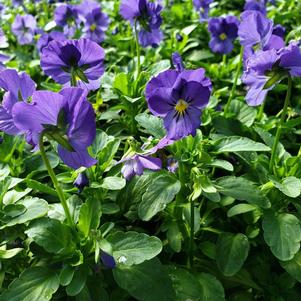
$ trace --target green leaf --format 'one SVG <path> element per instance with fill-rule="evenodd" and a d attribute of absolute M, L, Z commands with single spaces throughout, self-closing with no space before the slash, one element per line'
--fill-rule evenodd
<path fill-rule="evenodd" d="M 200 301 L 226 301 L 225 296 L 224 289 L 222 285 L 218 279 L 212 275 L 207 273 L 199 273 L 201 274 L 197 274 L 196 278 L 197 278 L 199 282 L 201 287 L 200 294 Z"/>
<path fill-rule="evenodd" d="M 74 275 L 70 283 L 66 288 L 66 292 L 68 296 L 75 296 L 79 294 L 83 289 L 85 286 L 87 278 L 89 272 L 89 268 L 85 265 L 81 265 L 75 270 Z"/>
<path fill-rule="evenodd" d="M 111 164 L 115 154 L 119 148 L 120 140 L 116 139 L 113 140 L 108 142 L 104 148 L 98 153 L 97 158 L 100 163 L 100 165 L 98 165 L 103 173 L 110 165 Z"/>
<path fill-rule="evenodd" d="M 228 176 L 217 179 L 216 183 L 217 183 L 218 187 L 216 186 L 217 190 L 224 195 L 229 196 L 241 201 L 247 201 L 248 203 L 257 205 L 262 208 L 269 208 L 271 205 L 269 201 L 262 192 L 253 182 L 241 177 Z"/>
<path fill-rule="evenodd" d="M 237 99 L 233 99 L 230 104 L 230 106 L 229 111 L 235 115 L 235 118 L 248 127 L 250 127 L 254 122 L 257 114 L 257 110 L 255 108 L 250 106 L 245 103 L 245 101 L 241 101 Z"/>
<path fill-rule="evenodd" d="M 47 214 L 48 208 L 48 204 L 45 200 L 38 198 L 27 197 L 27 198 L 21 200 L 16 203 L 16 205 L 23 205 L 26 209 L 26 211 L 22 214 L 12 218 L 9 218 L 6 223 L 2 226 L 0 228 L 1 229 L 19 224 L 22 224 L 35 219 L 39 218 Z"/>
<path fill-rule="evenodd" d="M 216 259 L 217 265 L 224 275 L 229 277 L 235 275 L 242 267 L 248 255 L 249 249 L 249 243 L 248 239 L 245 235 L 240 233 L 236 234 L 228 233 L 222 233 L 219 237 L 217 242 L 216 251 Z"/>
<path fill-rule="evenodd" d="M 214 144 L 213 151 L 217 153 L 234 152 L 242 152 L 261 151 L 268 151 L 272 150 L 269 147 L 262 143 L 256 142 L 248 138 L 244 137 L 237 136 L 233 136 L 231 137 L 224 137 L 217 140 Z"/>
<path fill-rule="evenodd" d="M 291 260 L 300 248 L 301 234 L 301 230 L 299 221 L 297 217 L 291 214 L 285 213 L 276 213 L 272 211 L 265 211 L 264 216 L 262 224 L 264 232 L 264 239 L 271 249 L 272 253 L 279 259 L 283 261 Z"/>
<path fill-rule="evenodd" d="M 112 190 L 120 190 L 125 187 L 126 183 L 126 180 L 122 178 L 114 176 L 110 176 L 112 177 L 106 177 L 100 185 L 100 187 L 105 189 Z"/>
<path fill-rule="evenodd" d="M 233 171 L 234 169 L 233 165 L 229 162 L 225 160 L 216 159 L 211 162 L 207 164 L 207 165 L 223 169 L 229 171 Z"/>
<path fill-rule="evenodd" d="M 0 296 L 0 301 L 48 301 L 52 299 L 52 295 L 56 292 L 59 287 L 59 279 L 56 273 L 44 266 L 45 267 L 33 267 L 29 268 L 22 273 L 18 279 L 16 279 L 9 285 L 8 290 L 3 292 Z"/>
<path fill-rule="evenodd" d="M 169 266 L 167 269 L 169 275 L 172 281 L 172 282 L 176 295 L 175 301 L 184 301 L 188 300 L 199 301 L 200 299 L 200 293 L 202 289 L 202 288 L 199 282 L 196 277 L 183 268 L 179 268 L 175 266 Z"/>
<path fill-rule="evenodd" d="M 73 240 L 71 229 L 66 225 L 57 220 L 48 218 L 42 218 L 32 222 L 28 228 L 25 232 L 32 240 L 40 246 L 44 248 L 47 252 L 57 254 L 63 255 L 68 254 L 72 254 L 75 249 L 75 244 Z"/>
<path fill-rule="evenodd" d="M 177 253 L 181 251 L 182 239 L 183 239 L 182 234 L 179 228 L 179 226 L 177 222 L 171 222 L 168 226 L 167 234 L 167 238 L 169 245 L 173 250 L 173 251 L 177 252 Z"/>
<path fill-rule="evenodd" d="M 170 278 L 165 270 L 157 258 L 138 265 L 129 266 L 123 265 L 114 269 L 113 274 L 114 278 L 118 285 L 129 293 L 133 297 L 140 301 L 175 301 L 175 295 Z"/>
<path fill-rule="evenodd" d="M 116 75 L 113 85 L 113 88 L 117 89 L 120 92 L 124 95 L 128 95 L 129 94 L 128 83 L 128 78 L 126 73 L 121 73 Z"/>
<path fill-rule="evenodd" d="M 143 233 L 134 232 L 132 231 L 124 233 L 124 232 L 119 231 L 107 237 L 107 241 L 112 245 L 113 251 L 113 255 L 116 261 L 123 264 L 127 265 L 140 264 L 146 260 L 150 260 L 161 252 L 162 248 L 162 244 L 160 240 L 156 237 L 147 235 Z"/>
<path fill-rule="evenodd" d="M 228 210 L 227 215 L 228 217 L 232 217 L 241 214 L 253 211 L 257 209 L 257 207 L 250 204 L 237 204 Z"/>
<path fill-rule="evenodd" d="M 81 233 L 85 238 L 89 235 L 91 230 L 94 229 L 94 230 L 98 228 L 100 221 L 100 219 L 102 214 L 100 201 L 94 198 L 88 198 L 86 202 L 87 203 L 82 204 L 80 208 L 79 219 L 77 227 Z"/>
<path fill-rule="evenodd" d="M 65 266 L 64 266 L 60 273 L 59 278 L 60 279 L 60 283 L 62 286 L 66 286 L 69 285 L 73 278 L 75 270 L 74 268 L 68 265 L 67 265 Z"/>
<path fill-rule="evenodd" d="M 165 130 L 163 126 L 163 122 L 162 119 L 152 115 L 144 113 L 143 113 L 136 115 L 135 119 L 141 127 L 145 129 L 144 133 L 145 132 L 155 137 L 156 138 L 162 138 L 165 134 Z"/>
<path fill-rule="evenodd" d="M 22 248 L 13 248 L 15 249 L 3 250 L 5 249 L 0 249 L 0 259 L 9 259 L 15 256 L 19 253 L 25 249 Z"/>
<path fill-rule="evenodd" d="M 299 282 L 301 283 L 301 253 L 299 250 L 292 259 L 288 261 L 284 261 L 280 262 L 281 265 L 287 272 L 289 274 L 295 279 Z"/>
<path fill-rule="evenodd" d="M 285 178 L 280 182 L 275 179 L 276 178 L 271 178 L 271 180 L 275 186 L 277 188 L 284 194 L 292 198 L 294 198 L 298 197 L 301 193 L 301 180 L 293 176 L 291 176 L 286 178 Z"/>
<path fill-rule="evenodd" d="M 146 191 L 142 197 L 142 202 L 139 204 L 138 211 L 139 216 L 142 220 L 147 221 L 151 219 L 155 215 L 159 212 L 165 209 L 166 205 L 172 201 L 177 193 L 180 191 L 181 185 L 179 181 L 174 177 L 168 174 L 160 174 L 159 176 L 154 178 L 152 182 L 148 187 Z"/>
<path fill-rule="evenodd" d="M 58 197 L 57 192 L 53 189 L 51 188 L 47 185 L 41 183 L 35 180 L 31 179 L 27 179 L 26 182 L 27 187 L 30 188 L 31 188 L 40 192 L 42 192 L 53 196 Z"/>
<path fill-rule="evenodd" d="M 149 72 L 151 76 L 155 76 L 159 74 L 161 72 L 169 69 L 170 67 L 170 60 L 168 59 L 164 59 L 166 60 L 160 60 L 159 62 L 151 64 L 149 70 Z"/>

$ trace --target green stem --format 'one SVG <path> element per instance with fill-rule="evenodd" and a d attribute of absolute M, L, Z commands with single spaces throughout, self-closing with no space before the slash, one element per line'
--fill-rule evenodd
<path fill-rule="evenodd" d="M 136 18 L 134 26 L 135 36 L 136 49 L 137 61 L 137 79 L 139 78 L 141 65 L 140 64 L 140 49 L 138 37 L 137 23 L 137 19 Z"/>
<path fill-rule="evenodd" d="M 51 166 L 45 151 L 44 145 L 43 142 L 44 134 L 43 132 L 40 136 L 39 141 L 39 147 L 41 156 L 44 162 L 50 177 L 52 181 L 64 210 L 68 223 L 73 229 L 74 225 L 68 206 L 65 198 L 64 193 L 58 182 L 55 174 Z"/>
<path fill-rule="evenodd" d="M 278 145 L 282 130 L 283 124 L 284 123 L 287 112 L 288 107 L 290 102 L 292 87 L 292 80 L 290 76 L 288 78 L 288 85 L 287 92 L 285 100 L 283 109 L 282 110 L 281 118 L 277 129 L 276 134 L 272 148 L 271 159 L 270 158 L 269 168 L 269 172 L 272 173 L 273 171 L 277 149 Z"/>
<path fill-rule="evenodd" d="M 230 104 L 234 96 L 237 84 L 238 79 L 241 71 L 243 55 L 243 47 L 241 47 L 239 58 L 239 62 L 238 62 L 235 76 L 232 88 L 230 94 L 230 95 L 224 110 L 224 114 L 228 114 L 227 113 L 229 109 Z"/>
<path fill-rule="evenodd" d="M 73 68 L 71 68 L 71 87 L 76 87 L 77 85 L 76 75 Z"/>
<path fill-rule="evenodd" d="M 189 266 L 191 270 L 193 268 L 194 258 L 194 219 L 194 201 L 191 200 L 190 205 L 190 234 L 189 251 Z"/>

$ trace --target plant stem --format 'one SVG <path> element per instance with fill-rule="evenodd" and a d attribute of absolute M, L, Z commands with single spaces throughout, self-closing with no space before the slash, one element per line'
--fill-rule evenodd
<path fill-rule="evenodd" d="M 230 104 L 232 100 L 233 99 L 237 84 L 238 79 L 241 71 L 243 55 L 243 47 L 241 47 L 239 58 L 239 62 L 238 62 L 235 76 L 232 88 L 230 94 L 229 98 L 226 105 L 224 109 L 224 114 L 228 114 L 227 113 L 229 109 Z"/>
<path fill-rule="evenodd" d="M 141 69 L 140 62 L 140 49 L 138 37 L 137 23 L 137 19 L 136 18 L 134 26 L 135 36 L 136 49 L 137 61 L 137 79 L 138 79 L 140 75 L 140 70 L 141 72 L 140 67 Z"/>
<path fill-rule="evenodd" d="M 272 150 L 271 157 L 269 165 L 269 172 L 272 173 L 273 171 L 277 149 L 278 145 L 282 130 L 283 124 L 284 123 L 287 112 L 288 106 L 290 102 L 292 86 L 292 80 L 290 75 L 288 78 L 288 85 L 287 92 L 284 104 L 282 111 L 281 118 L 277 129 L 276 134 L 273 145 Z"/>
<path fill-rule="evenodd" d="M 70 225 L 73 229 L 74 225 L 68 206 L 65 198 L 64 193 L 58 182 L 55 174 L 53 170 L 47 157 L 43 143 L 44 134 L 43 132 L 40 136 L 39 141 L 39 147 L 41 156 L 44 162 L 50 177 L 56 190 L 63 208 L 69 225 Z"/>
<path fill-rule="evenodd" d="M 193 268 L 194 254 L 194 202 L 192 199 L 190 202 L 190 234 L 189 251 L 189 266 L 191 270 Z"/>

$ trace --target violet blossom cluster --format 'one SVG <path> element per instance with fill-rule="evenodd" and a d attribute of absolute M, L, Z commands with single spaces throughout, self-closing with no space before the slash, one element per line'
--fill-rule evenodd
<path fill-rule="evenodd" d="M 286 29 L 279 25 L 274 26 L 273 21 L 269 19 L 259 11 L 251 10 L 247 10 L 241 14 L 241 21 L 238 32 L 239 37 L 241 44 L 244 48 L 244 65 L 245 69 L 241 80 L 247 85 L 247 91 L 246 100 L 249 105 L 254 106 L 260 105 L 264 101 L 267 94 L 272 88 L 284 78 L 289 76 L 293 77 L 297 77 L 301 76 L 301 54 L 298 42 L 292 41 L 286 46 L 283 38 Z"/>
<path fill-rule="evenodd" d="M 152 47 L 157 47 L 163 39 L 163 34 L 160 28 L 162 21 L 161 12 L 163 8 L 159 3 L 155 2 L 151 2 L 147 0 L 122 0 L 120 7 L 120 13 L 122 17 L 126 20 L 130 21 L 134 29 L 138 31 L 138 36 L 139 44 L 143 47 L 151 46 Z"/>

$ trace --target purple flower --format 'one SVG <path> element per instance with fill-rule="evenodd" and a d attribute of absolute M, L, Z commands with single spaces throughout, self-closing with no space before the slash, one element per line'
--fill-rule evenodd
<path fill-rule="evenodd" d="M 44 48 L 47 47 L 50 42 L 54 40 L 57 41 L 62 41 L 66 40 L 66 39 L 65 35 L 61 32 L 53 31 L 54 32 L 47 33 L 43 33 L 40 37 L 37 43 L 37 47 L 39 51 L 40 55 L 41 54 Z"/>
<path fill-rule="evenodd" d="M 194 135 L 201 122 L 200 118 L 202 109 L 208 104 L 212 88 L 211 81 L 205 77 L 205 71 L 202 67 L 196 70 L 184 70 L 178 62 L 174 62 L 178 66 L 177 70 L 169 70 L 162 72 L 157 76 L 152 78 L 147 84 L 146 89 L 146 97 L 149 110 L 156 116 L 162 117 L 164 122 L 164 126 L 167 131 L 167 139 L 173 140 L 177 140 L 189 135 Z"/>
<path fill-rule="evenodd" d="M 54 19 L 57 25 L 63 28 L 64 34 L 69 37 L 73 37 L 78 26 L 79 21 L 78 16 L 78 12 L 75 6 L 74 6 L 70 4 L 62 4 L 55 9 L 54 14 Z"/>
<path fill-rule="evenodd" d="M 31 15 L 27 14 L 28 15 L 17 15 L 12 25 L 12 31 L 15 35 L 17 37 L 18 43 L 21 45 L 30 44 L 34 41 L 33 40 L 35 34 L 36 26 L 36 22 L 35 18 Z"/>
<path fill-rule="evenodd" d="M 255 46 L 260 49 L 263 49 L 268 42 L 272 34 L 273 28 L 273 22 L 267 18 L 261 13 L 257 11 L 246 11 L 241 14 L 241 22 L 239 26 L 238 33 L 239 38 L 242 45 L 246 47 L 253 47 Z"/>
<path fill-rule="evenodd" d="M 35 90 L 35 84 L 32 80 L 26 73 L 22 73 L 18 74 L 16 70 L 11 69 L 7 69 L 0 73 L 0 87 L 6 91 L 3 98 L 2 105 L 0 105 L 0 130 L 10 135 L 16 135 L 22 132 L 16 127 L 13 119 L 12 112 L 14 105 L 20 101 L 26 102 L 28 98 L 32 96 L 32 95 Z"/>
<path fill-rule="evenodd" d="M 0 71 L 2 71 L 6 68 L 4 64 L 5 62 L 9 60 L 9 57 L 5 55 L 0 53 Z"/>
<path fill-rule="evenodd" d="M 44 91 L 37 91 L 33 93 L 32 99 L 32 103 L 18 102 L 13 108 L 13 118 L 16 126 L 23 131 L 30 131 L 33 144 L 37 145 L 39 140 L 40 135 L 44 132 L 51 139 L 56 140 L 59 144 L 58 149 L 58 153 L 63 162 L 72 168 L 76 169 L 82 166 L 87 167 L 94 165 L 97 161 L 89 155 L 87 148 L 92 144 L 96 134 L 95 115 L 92 106 L 87 99 L 87 91 L 80 88 L 73 87 L 64 89 L 59 93 Z"/>
<path fill-rule="evenodd" d="M 93 0 L 86 0 L 81 3 L 77 5 L 74 6 L 77 12 L 79 17 L 83 22 L 85 21 L 85 17 L 95 9 L 101 10 L 99 3 Z"/>
<path fill-rule="evenodd" d="M 143 174 L 144 169 L 156 170 L 160 170 L 162 167 L 162 163 L 160 159 L 158 158 L 153 158 L 153 157 L 136 154 L 131 156 L 126 157 L 119 161 L 119 163 L 124 162 L 124 164 L 121 170 L 122 175 L 128 180 L 130 180 L 133 176 L 138 175 L 140 175 L 139 176 Z"/>
<path fill-rule="evenodd" d="M 272 34 L 275 35 L 280 36 L 278 37 L 284 38 L 285 33 L 286 31 L 285 27 L 281 26 L 283 25 L 278 24 L 273 27 L 273 31 Z"/>
<path fill-rule="evenodd" d="M 112 269 L 116 267 L 116 263 L 114 257 L 107 253 L 103 251 L 101 251 L 101 253 L 100 257 L 105 267 Z"/>
<path fill-rule="evenodd" d="M 160 14 L 162 10 L 162 6 L 160 4 L 153 2 L 149 2 L 146 0 L 122 0 L 120 7 L 120 13 L 124 19 L 129 20 L 133 26 L 137 21 L 138 39 L 140 44 L 144 47 L 150 46 L 157 47 L 163 38 L 163 34 L 160 28 L 162 22 L 162 18 Z"/>
<path fill-rule="evenodd" d="M 168 158 L 167 163 L 167 170 L 172 173 L 175 173 L 178 168 L 179 164 L 179 162 L 173 158 Z"/>
<path fill-rule="evenodd" d="M 246 0 L 244 7 L 244 9 L 245 11 L 250 10 L 258 11 L 265 15 L 266 13 L 266 5 L 265 0 Z"/>
<path fill-rule="evenodd" d="M 7 48 L 9 46 L 7 42 L 7 39 L 3 31 L 0 29 L 0 48 Z"/>
<path fill-rule="evenodd" d="M 89 180 L 85 172 L 83 172 L 79 174 L 73 184 L 74 186 L 78 188 L 79 192 L 82 192 L 83 188 L 89 185 Z"/>
<path fill-rule="evenodd" d="M 48 46 L 43 51 L 41 58 L 41 66 L 46 75 L 53 77 L 52 78 L 57 82 L 66 86 L 75 85 L 90 90 L 95 90 L 99 88 L 100 84 L 100 78 L 104 72 L 104 50 L 96 43 L 88 39 L 80 39 L 78 40 L 56 41 L 50 42 Z"/>
<path fill-rule="evenodd" d="M 183 41 L 183 37 L 180 33 L 176 33 L 176 40 L 179 42 Z"/>
<path fill-rule="evenodd" d="M 193 0 L 193 4 L 196 10 L 199 12 L 200 16 L 200 22 L 206 21 L 208 20 L 208 16 L 210 7 L 210 4 L 214 1 L 212 0 Z"/>
<path fill-rule="evenodd" d="M 301 77 L 301 52 L 296 42 L 292 42 L 290 45 L 282 49 L 278 50 L 273 49 L 265 51 L 258 51 L 247 60 L 247 68 L 243 75 L 242 80 L 247 86 L 246 102 L 251 106 L 256 106 L 261 104 L 264 100 L 269 90 L 270 90 L 285 77 L 289 74 L 293 77 Z"/>
<path fill-rule="evenodd" d="M 89 13 L 86 15 L 85 20 L 85 24 L 83 29 L 84 37 L 88 38 L 98 43 L 100 43 L 104 40 L 105 36 L 105 31 L 107 30 L 109 23 L 109 18 L 106 14 L 101 11 L 99 6 L 99 8 L 94 9 Z"/>
<path fill-rule="evenodd" d="M 273 49 L 278 50 L 284 47 L 285 45 L 283 38 L 273 33 L 273 22 L 261 13 L 258 11 L 245 11 L 241 16 L 241 22 L 238 31 L 239 38 L 241 43 L 244 48 L 244 65 L 246 64 L 246 60 L 257 50 L 268 50 Z"/>
<path fill-rule="evenodd" d="M 209 45 L 212 51 L 222 54 L 227 54 L 231 52 L 233 48 L 233 41 L 236 39 L 238 30 L 239 20 L 234 16 L 226 16 L 228 17 L 212 18 L 210 19 L 208 25 L 208 29 L 211 34 L 211 39 Z"/>

